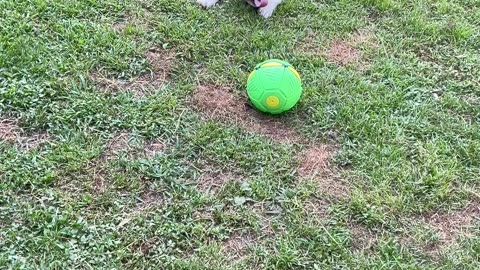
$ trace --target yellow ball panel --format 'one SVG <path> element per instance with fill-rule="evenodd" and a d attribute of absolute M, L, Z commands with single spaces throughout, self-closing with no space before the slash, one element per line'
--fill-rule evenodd
<path fill-rule="evenodd" d="M 266 105 L 270 108 L 272 109 L 276 108 L 280 105 L 280 101 L 278 97 L 276 96 L 270 96 L 268 97 L 267 97 L 266 101 Z"/>
<path fill-rule="evenodd" d="M 261 68 L 274 67 L 281 67 L 282 65 L 281 63 L 273 62 L 268 62 L 270 63 L 266 63 L 261 66 Z"/>
<path fill-rule="evenodd" d="M 301 79 L 301 78 L 299 74 L 293 67 L 289 66 L 288 68 L 300 81 Z"/>

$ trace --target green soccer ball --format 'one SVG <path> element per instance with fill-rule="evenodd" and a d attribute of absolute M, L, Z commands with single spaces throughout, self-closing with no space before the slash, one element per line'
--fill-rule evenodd
<path fill-rule="evenodd" d="M 299 73 L 294 69 L 292 65 L 287 62 L 275 59 L 271 59 L 257 65 L 248 77 L 247 86 L 247 94 L 252 104 L 259 110 L 267 113 L 278 114 L 291 109 L 300 99 L 302 91 L 301 79 Z"/>

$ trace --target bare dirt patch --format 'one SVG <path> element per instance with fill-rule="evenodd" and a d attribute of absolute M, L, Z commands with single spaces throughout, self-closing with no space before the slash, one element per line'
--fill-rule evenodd
<path fill-rule="evenodd" d="M 334 154 L 334 148 L 328 145 L 315 145 L 306 149 L 303 154 L 300 160 L 300 165 L 298 169 L 298 172 L 301 177 L 313 177 L 327 173 L 329 173 L 330 161 Z"/>
<path fill-rule="evenodd" d="M 95 164 L 95 165 L 91 167 L 89 171 L 93 180 L 93 189 L 96 194 L 101 194 L 107 191 L 109 185 L 108 174 L 104 164 Z"/>
<path fill-rule="evenodd" d="M 473 94 L 467 94 L 462 96 L 462 99 L 470 105 L 473 106 L 480 106 L 480 96 Z"/>
<path fill-rule="evenodd" d="M 163 141 L 159 139 L 155 139 L 145 143 L 144 151 L 146 157 L 153 157 L 158 154 L 164 152 L 166 148 L 166 143 Z"/>
<path fill-rule="evenodd" d="M 368 68 L 368 61 L 367 57 L 364 52 L 372 49 L 376 49 L 379 47 L 375 37 L 374 33 L 366 29 L 361 29 L 352 34 L 346 39 L 335 39 L 330 43 L 325 55 L 328 60 L 337 64 L 341 66 L 353 65 L 359 69 L 363 69 Z"/>
<path fill-rule="evenodd" d="M 16 119 L 6 118 L 0 118 L 0 141 L 6 141 L 4 142 L 12 143 L 21 148 L 27 151 L 35 149 L 41 145 L 48 142 L 50 138 L 49 133 L 36 133 L 28 134 L 23 131 L 20 127 Z"/>
<path fill-rule="evenodd" d="M 175 52 L 152 47 L 145 55 L 150 67 L 150 71 L 139 76 L 129 80 L 109 77 L 101 71 L 95 71 L 90 74 L 90 80 L 94 82 L 101 91 L 107 93 L 112 93 L 130 91 L 137 97 L 143 97 L 155 90 L 164 86 L 168 81 L 170 75 L 171 75 L 174 63 L 175 56 Z"/>
<path fill-rule="evenodd" d="M 147 213 L 153 208 L 164 205 L 164 197 L 160 193 L 150 190 L 146 190 L 141 194 L 141 198 L 138 201 L 135 206 L 125 209 L 122 219 L 117 225 L 117 229 L 120 229 L 129 223 L 134 219 Z"/>
<path fill-rule="evenodd" d="M 17 123 L 18 122 L 13 119 L 0 119 L 0 140 L 5 141 L 16 141 L 20 136 L 20 131 L 21 131 Z"/>
<path fill-rule="evenodd" d="M 142 206 L 141 209 L 142 209 L 159 205 L 159 204 L 163 204 L 165 199 L 164 198 L 162 194 L 158 192 L 153 190 L 147 189 L 142 193 L 140 198 L 140 202 Z"/>
<path fill-rule="evenodd" d="M 207 221 L 211 223 L 214 223 L 215 221 L 214 213 L 212 212 L 215 211 L 211 208 L 203 208 L 195 210 L 192 214 L 193 218 L 197 221 Z"/>
<path fill-rule="evenodd" d="M 452 246 L 456 244 L 460 239 L 472 236 L 473 229 L 480 220 L 480 203 L 474 200 L 463 209 L 451 212 L 438 212 L 430 213 L 420 216 L 414 216 L 401 221 L 406 231 L 399 236 L 399 240 L 402 244 L 413 247 L 421 251 L 435 259 L 440 259 L 442 253 Z M 436 234 L 436 237 L 428 236 L 424 239 L 416 237 L 413 228 L 420 228 L 425 231 Z"/>
<path fill-rule="evenodd" d="M 250 225 L 260 226 L 255 228 L 255 230 L 247 231 L 245 230 L 233 232 L 227 240 L 223 242 L 222 248 L 227 257 L 235 261 L 240 261 L 247 256 L 249 252 L 249 248 L 261 243 L 263 243 L 268 239 L 274 238 L 276 235 L 284 233 L 285 229 L 278 227 L 274 220 L 276 216 L 280 213 L 280 209 L 276 209 L 268 202 L 255 202 L 247 207 L 251 207 L 255 216 L 251 218 L 257 220 Z M 235 212 L 235 207 L 228 210 Z"/>
<path fill-rule="evenodd" d="M 137 137 L 130 133 L 122 132 L 116 134 L 113 138 L 108 141 L 101 159 L 108 160 L 115 159 L 124 154 L 129 158 L 152 158 L 157 154 L 165 151 L 166 147 L 166 142 L 158 138 L 147 141 L 141 137 Z"/>
<path fill-rule="evenodd" d="M 352 64 L 357 64 L 361 57 L 361 53 L 358 49 L 354 48 L 351 44 L 345 41 L 341 40 L 333 40 L 330 45 L 326 55 L 328 60 L 337 64 L 338 65 L 344 66 Z"/>
<path fill-rule="evenodd" d="M 336 200 L 349 200 L 351 192 L 351 188 L 347 182 L 341 177 L 337 174 L 333 174 L 329 176 L 325 176 L 315 179 L 318 181 L 320 193 L 327 194 L 333 199 Z"/>
<path fill-rule="evenodd" d="M 230 258 L 236 260 L 241 260 L 245 256 L 246 256 L 248 252 L 248 248 L 256 244 L 258 240 L 255 235 L 248 232 L 239 233 L 241 232 L 236 232 L 231 235 L 229 239 L 224 242 L 223 246 L 223 250 L 226 255 Z"/>
<path fill-rule="evenodd" d="M 235 117 L 244 113 L 245 109 L 245 104 L 243 104 L 247 101 L 243 98 L 236 97 L 233 92 L 229 87 L 216 85 L 200 85 L 194 94 L 193 99 L 193 104 L 202 111 L 206 113 L 210 117 L 215 118 L 219 117 L 223 118 L 230 117 Z"/>
<path fill-rule="evenodd" d="M 231 181 L 240 181 L 243 177 L 233 172 L 226 172 L 222 169 L 214 166 L 207 166 L 201 170 L 201 174 L 199 176 L 196 180 L 197 185 L 197 189 L 206 193 L 210 193 L 214 194 L 220 189 L 227 183 Z"/>
<path fill-rule="evenodd" d="M 127 19 L 115 22 L 112 26 L 113 30 L 115 30 L 117 32 L 122 32 L 126 29 L 129 24 L 129 22 L 128 22 L 130 18 L 127 18 Z"/>
<path fill-rule="evenodd" d="M 143 239 L 138 242 L 136 242 L 129 246 L 129 248 L 130 252 L 144 256 L 148 256 L 163 240 L 156 236 L 147 239 Z"/>
<path fill-rule="evenodd" d="M 319 189 L 322 193 L 331 195 L 334 199 L 348 199 L 350 195 L 350 189 L 348 185 L 331 164 L 331 160 L 335 154 L 336 148 L 330 145 L 312 145 L 305 150 L 298 158 L 299 167 L 297 169 L 300 180 L 305 180 L 314 181 L 319 187 Z"/>
<path fill-rule="evenodd" d="M 275 116 L 267 116 L 250 107 L 246 97 L 240 97 L 234 94 L 231 88 L 226 86 L 212 85 L 202 85 L 197 88 L 190 103 L 207 118 L 219 120 L 225 123 L 233 123 L 250 132 L 261 134 L 274 140 L 280 142 L 288 143 L 295 142 L 300 142 L 304 139 L 296 132 L 290 128 L 291 124 L 286 118 Z"/>
<path fill-rule="evenodd" d="M 428 215 L 424 216 L 424 222 L 428 224 L 438 232 L 440 236 L 440 241 L 441 243 L 449 245 L 453 243 L 458 240 L 461 235 L 468 235 L 470 229 L 474 226 L 475 222 L 480 221 L 480 204 L 477 202 L 471 202 L 468 206 L 461 210 L 450 213 L 435 213 Z"/>
<path fill-rule="evenodd" d="M 354 251 L 362 253 L 368 251 L 372 249 L 374 245 L 378 242 L 379 238 L 377 234 L 373 232 L 366 227 L 360 224 L 352 223 L 354 222 L 350 222 L 346 225 L 350 230 L 352 242 L 352 247 Z"/>
<path fill-rule="evenodd" d="M 330 203 L 323 199 L 321 199 L 317 197 L 312 197 L 303 204 L 303 213 L 307 218 L 311 218 L 315 220 L 316 221 L 321 221 L 326 219 L 328 215 L 328 211 L 329 209 Z"/>
<path fill-rule="evenodd" d="M 47 133 L 36 133 L 28 136 L 23 137 L 19 140 L 18 145 L 23 149 L 27 150 L 27 151 L 36 149 L 37 148 L 41 145 L 50 141 L 50 135 Z"/>
<path fill-rule="evenodd" d="M 168 78 L 172 71 L 174 62 L 175 55 L 173 51 L 169 51 L 162 49 L 157 48 L 153 48 L 146 52 L 145 56 L 153 72 L 155 72 L 155 76 L 152 78 L 156 81 L 169 79 Z"/>
<path fill-rule="evenodd" d="M 276 222 L 276 220 L 282 212 L 281 206 L 272 203 L 268 201 L 264 201 L 262 202 L 256 202 L 252 207 L 254 212 L 258 219 L 259 231 L 257 235 L 259 239 L 270 238 L 274 237 L 281 234 L 285 233 L 286 229 Z"/>
<path fill-rule="evenodd" d="M 249 109 L 249 114 L 254 116 L 253 123 L 247 124 L 243 127 L 248 130 L 262 134 L 276 141 L 284 143 L 299 143 L 305 141 L 303 137 L 291 128 L 292 124 L 288 120 L 284 118 L 271 118 L 267 116 L 260 113 L 253 109 Z"/>
<path fill-rule="evenodd" d="M 348 38 L 342 39 L 337 38 L 328 43 L 326 47 L 319 41 L 315 32 L 309 32 L 301 42 L 299 42 L 298 47 L 299 51 L 306 55 L 309 55 L 317 57 L 324 57 L 329 61 L 341 66 L 353 65 L 360 68 L 364 68 L 365 65 L 362 52 L 361 47 L 377 48 L 378 46 L 375 40 L 374 34 L 370 31 L 365 29 L 361 29 L 351 34 Z"/>
<path fill-rule="evenodd" d="M 121 133 L 117 134 L 111 139 L 107 142 L 105 150 L 103 157 L 108 160 L 113 159 L 117 157 L 123 152 L 128 152 L 128 151 L 130 147 L 129 142 L 130 137 L 131 139 L 131 134 L 129 133 Z"/>

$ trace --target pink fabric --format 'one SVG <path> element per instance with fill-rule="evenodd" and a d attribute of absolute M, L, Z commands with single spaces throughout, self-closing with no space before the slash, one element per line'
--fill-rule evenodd
<path fill-rule="evenodd" d="M 245 0 L 247 3 L 254 7 L 255 7 L 259 8 L 264 7 L 268 5 L 268 0 Z"/>
<path fill-rule="evenodd" d="M 258 7 L 264 7 L 268 5 L 268 0 L 254 0 L 255 6 Z"/>

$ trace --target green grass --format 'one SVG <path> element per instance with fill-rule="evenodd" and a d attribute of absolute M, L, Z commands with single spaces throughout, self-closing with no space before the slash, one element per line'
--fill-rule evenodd
<path fill-rule="evenodd" d="M 213 9 L 204 11 L 192 0 L 118 1 L 0 0 L 0 119 L 16 119 L 24 137 L 47 133 L 49 141 L 30 151 L 11 140 L 0 141 L 0 269 L 406 269 L 479 269 L 480 256 L 479 197 L 480 149 L 480 0 L 434 0 L 285 1 L 267 22 L 240 1 L 227 1 Z M 303 143 L 285 144 L 220 121 L 203 119 L 189 101 L 198 83 L 206 85 L 229 85 L 238 96 L 244 96 L 244 85 L 250 70 L 258 63 L 271 57 L 290 61 L 304 78 L 304 95 L 296 108 L 284 116 L 310 142 L 334 144 L 339 148 L 331 166 L 351 191 L 347 197 L 337 198 L 315 181 L 302 181 L 297 173 L 298 157 L 309 146 Z M 153 46 L 176 54 L 168 83 L 143 97 L 130 91 L 104 92 L 90 77 L 99 70 L 108 77 L 126 81 L 153 70 L 144 54 Z M 347 40 L 359 30 L 368 32 L 373 40 L 355 45 L 361 57 L 358 63 L 341 67 L 328 59 L 328 46 L 333 39 Z M 211 168 L 232 174 L 230 181 L 211 193 L 196 187 L 202 168 Z M 433 218 L 437 212 L 446 224 L 466 207 L 473 210 L 462 217 L 469 228 L 453 235 L 450 242 L 442 238 L 442 225 Z M 121 132 L 129 134 L 129 142 L 113 157 L 106 157 L 111 139 Z M 151 139 L 163 141 L 165 149 L 153 156 L 138 154 Z M 228 240 L 240 235 L 249 243 L 240 256 L 228 250 Z M 324 215 L 312 215 L 309 203 L 318 201 L 317 208 L 325 207 Z"/>

